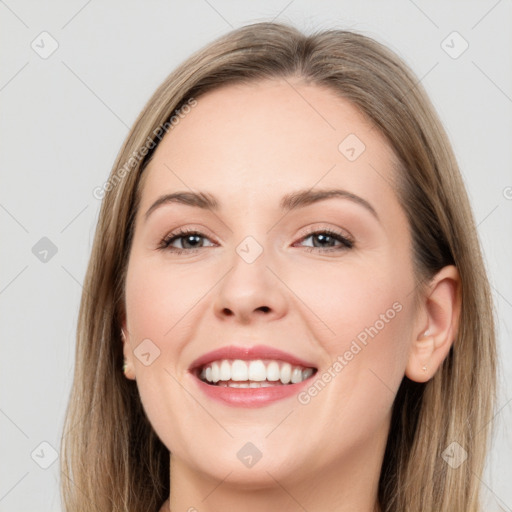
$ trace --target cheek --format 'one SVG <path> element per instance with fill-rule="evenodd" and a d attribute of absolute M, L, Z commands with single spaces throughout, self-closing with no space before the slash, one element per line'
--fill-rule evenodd
<path fill-rule="evenodd" d="M 194 328 L 190 313 L 193 307 L 204 294 L 205 281 L 204 277 L 176 266 L 170 272 L 170 266 L 164 263 L 133 257 L 127 272 L 126 289 L 126 309 L 131 348 L 134 354 L 133 361 L 135 369 L 137 386 L 143 407 L 153 427 L 167 447 L 175 451 L 182 451 L 181 441 L 187 438 L 187 430 L 192 427 L 186 423 L 182 410 L 193 411 L 198 417 L 202 412 L 197 410 L 198 404 L 181 388 L 181 370 L 175 362 L 180 361 L 181 353 L 189 339 L 194 337 Z M 155 345 L 147 344 L 145 350 L 150 352 L 151 363 L 147 365 L 137 356 L 143 351 L 137 348 L 149 340 Z"/>
<path fill-rule="evenodd" d="M 407 277 L 393 269 L 396 265 L 385 266 L 381 263 L 372 267 L 347 261 L 330 264 L 317 264 L 314 269 L 298 268 L 296 272 L 287 275 L 288 283 L 293 280 L 291 287 L 302 300 L 305 306 L 315 313 L 324 324 L 324 328 L 330 330 L 331 338 L 338 337 L 345 338 L 355 336 L 377 320 L 389 310 L 388 316 L 394 319 L 397 306 L 393 307 L 394 302 L 402 302 L 409 286 Z"/>
<path fill-rule="evenodd" d="M 311 384 L 299 397 L 299 403 L 304 404 L 304 413 L 308 416 L 317 418 L 317 425 L 330 425 L 333 432 L 344 432 L 346 436 L 341 436 L 332 442 L 333 453 L 338 453 L 352 446 L 363 444 L 388 420 L 397 391 L 404 375 L 413 313 L 409 282 L 407 278 L 393 270 L 393 266 L 381 267 L 379 271 L 369 271 L 368 267 L 359 269 L 354 265 L 344 267 L 332 265 L 325 273 L 305 274 L 295 280 L 294 289 L 300 297 L 307 297 L 304 313 L 313 320 L 307 323 L 311 329 L 311 335 L 322 347 L 328 358 L 326 365 Z M 311 315 L 311 310 L 318 315 L 318 319 Z"/>
<path fill-rule="evenodd" d="M 126 288 L 126 305 L 130 331 L 139 337 L 153 337 L 163 342 L 172 336 L 172 332 L 210 289 L 212 285 L 205 276 L 205 272 L 198 273 L 190 271 L 190 267 L 184 266 L 170 266 L 164 262 L 146 261 L 141 258 L 139 262 L 135 261 L 128 269 Z"/>
<path fill-rule="evenodd" d="M 389 265 L 381 264 L 373 266 L 350 264 L 317 265 L 314 272 L 302 272 L 293 278 L 293 288 L 308 308 L 303 311 L 313 320 L 308 323 L 312 330 L 312 337 L 320 343 L 332 362 L 338 360 L 343 367 L 338 373 L 343 373 L 347 381 L 344 385 L 354 389 L 368 386 L 368 379 L 378 380 L 379 376 L 393 391 L 398 386 L 404 374 L 407 357 L 411 326 L 413 320 L 411 287 L 413 282 L 411 273 L 389 258 Z"/>

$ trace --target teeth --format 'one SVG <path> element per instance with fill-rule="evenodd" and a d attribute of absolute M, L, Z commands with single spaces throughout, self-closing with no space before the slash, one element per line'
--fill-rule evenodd
<path fill-rule="evenodd" d="M 297 366 L 293 366 L 289 363 L 280 361 L 271 360 L 267 361 L 259 360 L 246 361 L 238 359 L 234 360 L 225 360 L 215 361 L 203 367 L 200 373 L 200 378 L 204 381 L 226 387 L 248 388 L 265 387 L 275 385 L 299 383 L 313 375 L 314 369 Z"/>
<path fill-rule="evenodd" d="M 288 363 L 286 363 L 282 365 L 280 375 L 280 379 L 283 384 L 288 384 L 291 380 L 292 366 Z"/>
<path fill-rule="evenodd" d="M 221 361 L 220 370 L 220 374 L 219 379 L 223 381 L 227 381 L 230 380 L 231 374 L 231 367 L 230 363 L 226 360 Z"/>
<path fill-rule="evenodd" d="M 266 377 L 268 381 L 278 381 L 280 378 L 280 373 L 279 364 L 275 361 L 273 361 L 268 364 L 266 372 Z"/>
<path fill-rule="evenodd" d="M 231 380 L 236 381 L 248 381 L 248 366 L 245 361 L 241 360 L 234 360 L 231 367 Z"/>
<path fill-rule="evenodd" d="M 312 368 L 308 368 L 302 371 L 302 380 L 305 380 L 310 377 L 313 373 L 313 369 Z"/>
<path fill-rule="evenodd" d="M 240 382 L 220 383 L 219 385 L 224 387 L 243 388 L 251 388 L 270 387 L 273 385 L 266 381 L 262 381 L 264 382 Z"/>
<path fill-rule="evenodd" d="M 263 361 L 260 360 L 250 361 L 248 375 L 249 380 L 258 382 L 265 381 L 267 377 L 267 372 Z"/>
<path fill-rule="evenodd" d="M 216 383 L 217 382 L 219 381 L 220 368 L 217 362 L 213 362 L 211 366 L 211 375 L 212 381 Z"/>
<path fill-rule="evenodd" d="M 293 383 L 297 383 L 302 381 L 302 372 L 301 368 L 293 368 L 291 378 L 291 382 Z"/>

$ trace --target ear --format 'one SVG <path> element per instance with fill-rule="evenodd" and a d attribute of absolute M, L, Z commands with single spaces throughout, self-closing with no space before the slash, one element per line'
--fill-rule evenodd
<path fill-rule="evenodd" d="M 135 380 L 135 367 L 133 358 L 134 358 L 129 332 L 126 325 L 126 318 L 122 322 L 121 333 L 121 337 L 123 344 L 123 348 L 124 360 L 126 364 L 126 369 L 124 372 L 125 377 L 131 380 Z"/>
<path fill-rule="evenodd" d="M 426 314 L 426 321 L 422 320 L 422 326 L 418 328 L 411 346 L 405 374 L 410 379 L 417 382 L 427 382 L 435 373 L 448 354 L 456 336 L 458 327 L 461 307 L 461 299 L 460 278 L 457 268 L 452 264 L 441 269 L 430 282 L 422 307 Z"/>

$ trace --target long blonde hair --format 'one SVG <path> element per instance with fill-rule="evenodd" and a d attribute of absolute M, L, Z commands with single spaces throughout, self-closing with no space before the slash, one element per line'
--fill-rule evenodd
<path fill-rule="evenodd" d="M 234 30 L 191 56 L 164 81 L 143 109 L 123 145 L 108 180 L 96 193 L 103 199 L 80 306 L 77 334 L 75 373 L 61 443 L 62 494 L 65 511 L 157 511 L 169 494 L 169 451 L 157 437 L 143 411 L 135 382 L 125 378 L 122 372 L 123 357 L 120 330 L 124 312 L 124 286 L 135 216 L 140 200 L 143 172 L 166 126 L 190 100 L 229 83 L 247 83 L 262 79 L 298 77 L 308 83 L 326 86 L 354 104 L 384 135 L 396 154 L 399 177 L 397 193 L 409 221 L 418 291 L 444 265 L 455 264 L 461 277 L 462 305 L 459 327 L 453 347 L 434 377 L 426 384 L 416 384 L 405 377 L 396 396 L 390 432 L 379 483 L 379 501 L 382 512 L 441 511 L 479 511 L 479 477 L 483 471 L 494 404 L 496 372 L 494 317 L 491 295 L 470 205 L 450 143 L 433 107 L 417 78 L 395 54 L 371 38 L 346 30 L 327 30 L 307 36 L 289 25 L 274 23 L 257 23 Z M 443 460 L 443 451 L 455 441 L 467 452 L 468 459 L 456 470 Z"/>

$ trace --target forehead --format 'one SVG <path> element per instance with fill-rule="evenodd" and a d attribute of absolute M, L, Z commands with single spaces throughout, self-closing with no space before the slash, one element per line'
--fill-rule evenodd
<path fill-rule="evenodd" d="M 368 198 L 393 199 L 394 158 L 392 150 L 384 137 L 375 127 L 354 105 L 327 87 L 305 84 L 296 79 L 289 78 L 244 84 L 227 85 L 199 97 L 196 104 L 162 140 L 145 172 L 142 201 L 146 205 L 159 194 L 179 189 L 203 190 L 232 201 L 244 196 L 247 201 L 269 201 L 294 189 L 340 186 Z"/>

